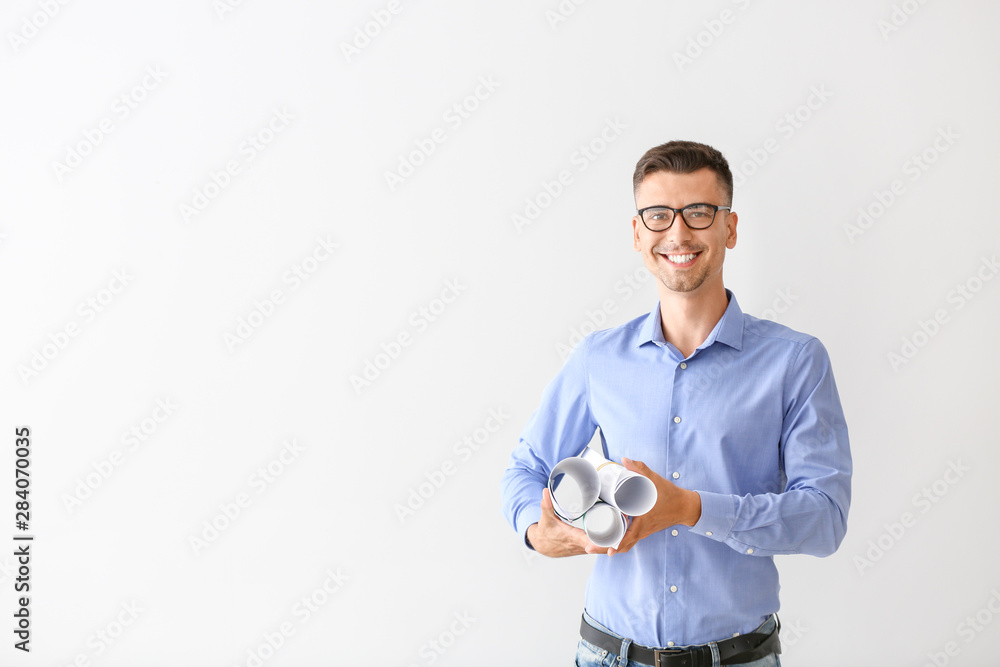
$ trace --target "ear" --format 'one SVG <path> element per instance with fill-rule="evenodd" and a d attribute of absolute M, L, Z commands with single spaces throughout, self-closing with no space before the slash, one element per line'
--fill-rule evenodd
<path fill-rule="evenodd" d="M 737 229 L 738 217 L 736 213 L 732 212 L 727 216 L 727 234 L 726 247 L 731 250 L 735 247 L 737 240 Z"/>
<path fill-rule="evenodd" d="M 633 247 L 637 252 L 641 252 L 640 233 L 640 227 L 642 223 L 638 215 L 632 217 L 633 233 Z"/>

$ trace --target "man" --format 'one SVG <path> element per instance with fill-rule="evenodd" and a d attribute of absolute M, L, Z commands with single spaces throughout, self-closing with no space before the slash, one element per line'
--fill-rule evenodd
<path fill-rule="evenodd" d="M 778 665 L 778 577 L 773 554 L 831 555 L 846 534 L 852 466 L 846 426 L 827 352 L 818 339 L 743 313 L 722 279 L 725 253 L 736 246 L 738 216 L 731 210 L 733 181 L 727 161 L 715 148 L 691 142 L 675 141 L 650 149 L 637 163 L 633 181 L 637 212 L 632 221 L 634 247 L 657 282 L 659 302 L 653 311 L 618 327 L 592 333 L 578 345 L 543 394 L 541 404 L 524 429 L 502 480 L 504 515 L 530 548 L 550 557 L 600 553 L 588 584 L 577 665 Z M 659 495 L 651 512 L 633 519 L 618 548 L 597 548 L 582 531 L 557 519 L 546 484 L 549 471 L 559 460 L 582 453 L 599 426 L 604 455 L 653 480 Z"/>

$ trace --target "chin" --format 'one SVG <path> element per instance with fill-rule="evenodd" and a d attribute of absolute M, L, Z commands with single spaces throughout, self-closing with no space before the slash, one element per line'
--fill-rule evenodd
<path fill-rule="evenodd" d="M 703 285 L 705 281 L 705 276 L 693 277 L 689 280 L 679 281 L 671 276 L 666 275 L 662 272 L 658 272 L 657 277 L 661 283 L 671 291 L 678 293 L 689 293 L 695 291 Z"/>

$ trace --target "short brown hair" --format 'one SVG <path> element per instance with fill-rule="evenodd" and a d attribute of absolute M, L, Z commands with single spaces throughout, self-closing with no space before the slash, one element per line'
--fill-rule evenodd
<path fill-rule="evenodd" d="M 733 177 L 726 158 L 716 149 L 704 144 L 688 141 L 671 141 L 650 149 L 638 160 L 633 177 L 633 193 L 650 173 L 661 171 L 684 174 L 691 173 L 703 168 L 708 168 L 714 172 L 728 200 L 726 204 L 731 206 L 733 194 Z"/>

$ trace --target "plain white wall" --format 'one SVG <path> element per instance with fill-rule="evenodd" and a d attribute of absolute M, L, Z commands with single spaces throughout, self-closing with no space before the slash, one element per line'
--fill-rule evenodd
<path fill-rule="evenodd" d="M 985 0 L 804 3 L 721 0 L 709 2 L 277 2 L 225 0 L 166 2 L 15 0 L 0 10 L 2 114 L 0 289 L 4 493 L 13 507 L 14 425 L 32 427 L 32 654 L 1 647 L 3 665 L 202 665 L 446 665 L 571 664 L 589 559 L 551 561 L 527 552 L 500 515 L 499 481 L 512 447 L 576 331 L 619 324 L 653 308 L 657 295 L 630 243 L 631 172 L 648 147 L 676 137 L 707 142 L 725 152 L 736 170 L 740 241 L 727 258 L 726 282 L 745 309 L 819 336 L 831 353 L 850 428 L 856 473 L 848 536 L 834 557 L 780 557 L 786 665 L 987 665 L 1000 638 L 995 419 L 1000 238 L 992 201 L 998 174 L 998 6 Z M 1 610 L 12 627 L 14 563 L 12 541 L 0 559 Z M 371 361 L 370 385 L 351 384 Z"/>

